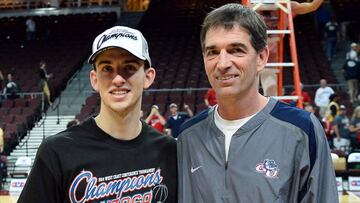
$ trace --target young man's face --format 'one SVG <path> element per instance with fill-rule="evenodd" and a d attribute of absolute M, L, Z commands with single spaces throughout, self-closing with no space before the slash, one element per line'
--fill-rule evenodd
<path fill-rule="evenodd" d="M 101 110 L 108 110 L 118 112 L 131 112 L 136 106 L 140 112 L 141 101 L 143 90 L 149 87 L 153 82 L 155 75 L 155 71 L 152 67 L 144 71 L 144 62 L 123 49 L 115 48 L 103 52 L 98 55 L 95 61 L 96 70 L 92 70 L 90 74 L 91 83 L 94 89 L 99 92 L 101 99 Z"/>
<path fill-rule="evenodd" d="M 250 43 L 250 37 L 247 31 L 243 28 L 236 25 L 230 30 L 226 30 L 222 27 L 215 27 L 210 29 L 207 33 L 205 39 L 205 46 L 203 60 L 204 58 L 205 69 L 210 83 L 216 92 L 217 98 L 221 99 L 230 96 L 243 96 L 250 91 L 258 91 L 258 81 L 257 77 L 259 72 L 264 68 L 269 54 L 267 46 L 261 53 L 257 53 Z"/>

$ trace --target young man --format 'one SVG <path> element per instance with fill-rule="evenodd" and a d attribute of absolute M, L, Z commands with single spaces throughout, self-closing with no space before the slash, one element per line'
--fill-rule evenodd
<path fill-rule="evenodd" d="M 216 92 L 218 105 L 191 119 L 183 125 L 178 141 L 179 191 L 179 203 L 200 202 L 225 203 L 243 202 L 250 203 L 279 202 L 296 203 L 294 202 L 311 203 L 325 202 L 329 203 L 338 202 L 338 197 L 333 166 L 328 145 L 325 139 L 324 131 L 317 118 L 308 112 L 289 106 L 274 99 L 262 96 L 258 91 L 258 81 L 259 73 L 264 67 L 269 55 L 267 44 L 266 25 L 260 16 L 251 10 L 239 4 L 227 4 L 209 13 L 203 24 L 201 34 L 201 42 L 206 73 L 211 85 Z"/>
<path fill-rule="evenodd" d="M 155 77 L 155 70 L 151 66 L 147 43 L 142 34 L 137 30 L 126 27 L 116 26 L 105 31 L 95 38 L 93 45 L 93 52 L 88 61 L 95 67 L 90 73 L 91 85 L 101 96 L 101 106 L 99 115 L 54 136 L 49 137 L 41 144 L 32 169 L 18 202 L 22 203 L 49 202 L 55 203 L 96 202 L 167 202 L 176 203 L 177 197 L 176 142 L 169 136 L 163 136 L 140 119 L 140 113 L 143 90 L 151 85 Z"/>

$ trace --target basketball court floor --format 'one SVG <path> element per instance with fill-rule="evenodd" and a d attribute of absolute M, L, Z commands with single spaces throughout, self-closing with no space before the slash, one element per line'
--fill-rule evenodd
<path fill-rule="evenodd" d="M 339 192 L 339 197 L 340 203 L 360 203 L 360 192 L 341 192 L 340 194 Z M 16 203 L 17 199 L 17 197 L 11 196 L 1 196 L 0 194 L 0 203 Z M 35 193 L 34 195 L 36 195 Z"/>

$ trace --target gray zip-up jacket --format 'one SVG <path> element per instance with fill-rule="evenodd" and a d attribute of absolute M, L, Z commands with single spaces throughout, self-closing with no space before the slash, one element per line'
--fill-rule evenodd
<path fill-rule="evenodd" d="M 228 162 L 225 162 L 224 134 L 217 128 L 214 122 L 214 108 L 204 112 L 193 118 L 184 124 L 178 140 L 179 194 L 179 203 L 294 203 L 298 202 L 305 203 L 335 203 L 339 202 L 335 178 L 335 174 L 330 154 L 330 150 L 321 124 L 313 114 L 288 105 L 271 98 L 265 108 L 259 112 L 239 129 L 233 136 L 231 141 L 228 158 Z"/>

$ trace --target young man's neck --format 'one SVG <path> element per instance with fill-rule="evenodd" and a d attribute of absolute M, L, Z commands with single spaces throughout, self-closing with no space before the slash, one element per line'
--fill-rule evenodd
<path fill-rule="evenodd" d="M 244 118 L 252 115 L 258 112 L 265 107 L 269 99 L 265 97 L 258 93 L 257 93 L 252 96 L 245 96 L 242 98 L 237 98 L 233 97 L 232 99 L 218 99 L 218 110 L 219 114 L 223 119 L 230 120 L 236 120 Z"/>
<path fill-rule="evenodd" d="M 140 120 L 140 111 L 138 112 L 133 112 L 122 115 L 118 113 L 114 112 L 107 112 L 106 110 L 102 110 L 99 115 L 95 118 L 95 120 L 99 128 L 100 128 L 105 132 L 116 139 L 123 140 L 131 140 L 137 137 L 140 133 L 142 128 L 142 124 Z"/>

